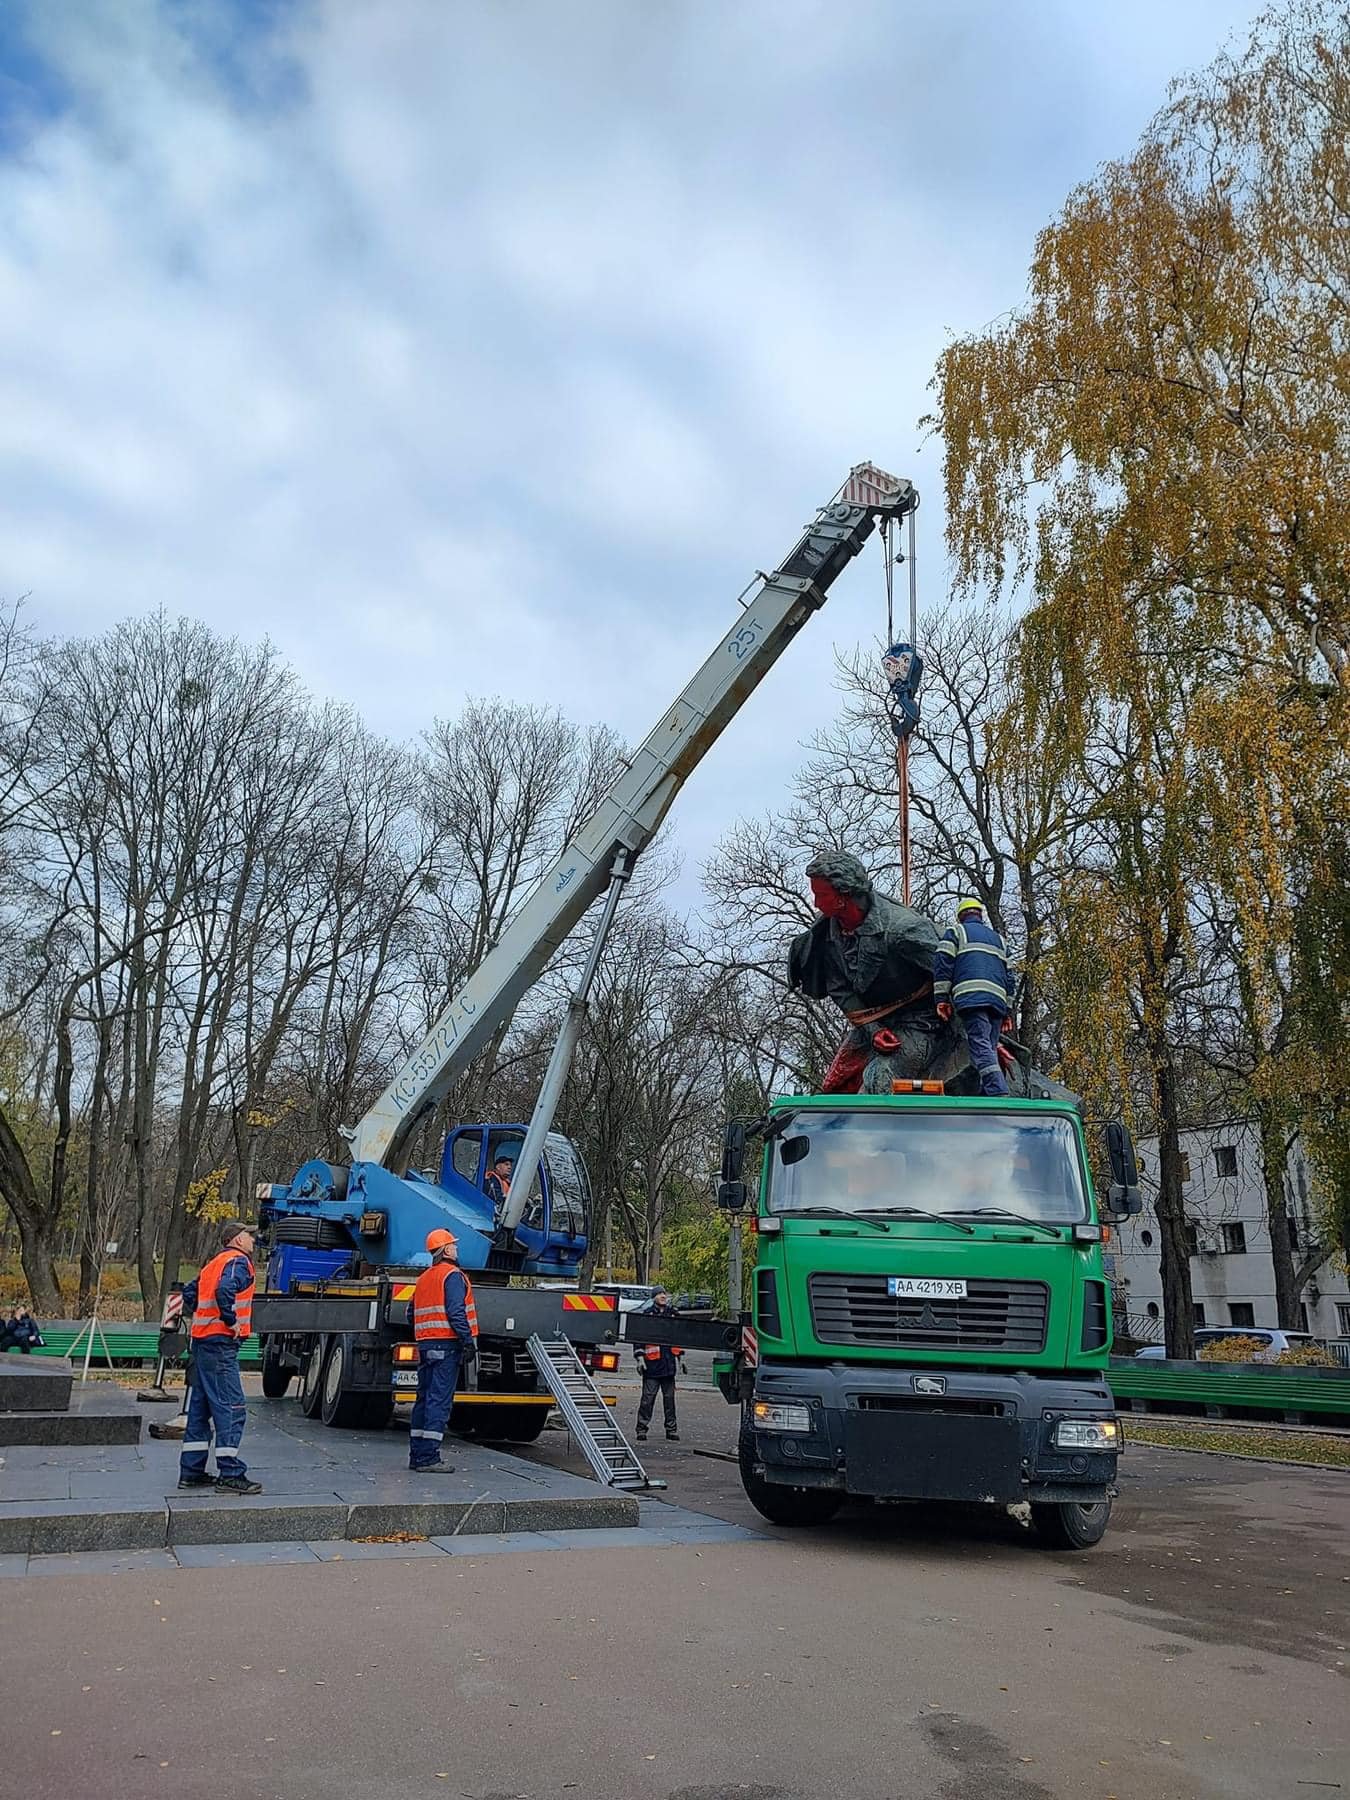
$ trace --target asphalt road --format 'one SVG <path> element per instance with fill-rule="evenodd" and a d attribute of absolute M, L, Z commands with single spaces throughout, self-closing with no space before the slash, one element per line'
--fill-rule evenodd
<path fill-rule="evenodd" d="M 858 1510 L 825 1529 L 730 1545 L 587 1549 L 460 1558 L 22 1579 L 3 1589 L 10 1610 L 0 1734 L 0 1793 L 35 1800 L 231 1794 L 234 1800 L 407 1800 L 446 1794 L 480 1800 L 621 1800 L 1044 1800 L 1285 1800 L 1349 1793 L 1350 1477 L 1141 1449 L 1127 1454 L 1116 1518 L 1104 1544 L 1081 1556 L 1048 1555 L 1010 1522 L 897 1508 Z M 725 1453 L 734 1416 L 715 1394 L 684 1390 L 681 1446 L 649 1445 L 651 1467 L 680 1505 L 755 1524 Z M 549 1432 L 534 1453 L 567 1464 L 566 1437 Z"/>

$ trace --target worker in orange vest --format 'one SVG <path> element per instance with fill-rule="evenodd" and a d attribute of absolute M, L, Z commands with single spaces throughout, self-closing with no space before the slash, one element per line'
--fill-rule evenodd
<path fill-rule="evenodd" d="M 636 1351 L 642 1379 L 642 1389 L 635 1435 L 638 1442 L 646 1440 L 658 1393 L 662 1398 L 666 1439 L 673 1442 L 679 1442 L 676 1411 L 675 1388 L 677 1360 L 683 1356 L 683 1348 L 673 1345 L 647 1344 Z M 679 1316 L 668 1291 L 659 1287 L 645 1313 L 649 1316 L 675 1318 Z"/>
<path fill-rule="evenodd" d="M 477 1356 L 477 1319 L 471 1282 L 457 1262 L 457 1242 L 450 1230 L 434 1229 L 425 1240 L 433 1262 L 417 1279 L 412 1302 L 412 1319 L 418 1354 L 418 1387 L 410 1427 L 410 1470 L 417 1473 L 449 1473 L 454 1467 L 441 1459 L 440 1449 L 453 1406 L 462 1363 Z"/>
<path fill-rule="evenodd" d="M 183 1307 L 193 1313 L 191 1330 L 193 1374 L 180 1460 L 179 1489 L 208 1488 L 234 1494 L 251 1495 L 263 1492 L 260 1484 L 248 1478 L 246 1465 L 239 1453 L 246 1419 L 246 1403 L 239 1372 L 239 1349 L 251 1333 L 252 1308 L 255 1290 L 254 1239 L 249 1225 L 233 1219 L 221 1227 L 221 1249 L 183 1290 Z M 214 1429 L 217 1473 L 214 1479 L 206 1470 Z"/>
<path fill-rule="evenodd" d="M 514 1170 L 514 1160 L 505 1150 L 499 1150 L 484 1182 L 484 1192 L 493 1202 L 494 1214 L 500 1211 L 510 1194 L 512 1177 Z"/>

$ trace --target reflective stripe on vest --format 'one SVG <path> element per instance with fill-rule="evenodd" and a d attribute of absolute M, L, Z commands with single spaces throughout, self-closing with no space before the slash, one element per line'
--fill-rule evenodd
<path fill-rule="evenodd" d="M 198 1301 L 192 1324 L 191 1335 L 193 1339 L 217 1337 L 233 1338 L 236 1328 L 225 1323 L 221 1316 L 216 1298 L 219 1281 L 226 1267 L 240 1257 L 249 1265 L 250 1281 L 234 1298 L 235 1321 L 245 1338 L 251 1334 L 251 1317 L 255 1286 L 252 1261 L 240 1251 L 226 1249 L 210 1260 L 201 1271 L 198 1280 Z"/>
<path fill-rule="evenodd" d="M 465 1309 L 472 1335 L 476 1336 L 478 1329 L 474 1297 L 471 1283 L 466 1273 L 456 1265 L 439 1263 L 422 1272 L 414 1288 L 412 1311 L 414 1335 L 417 1341 L 454 1339 L 456 1335 L 447 1318 L 445 1302 L 445 1283 L 450 1273 L 461 1273 L 465 1283 Z"/>

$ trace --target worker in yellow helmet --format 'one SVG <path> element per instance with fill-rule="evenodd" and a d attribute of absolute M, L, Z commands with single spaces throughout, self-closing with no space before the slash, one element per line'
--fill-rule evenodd
<path fill-rule="evenodd" d="M 418 1388 L 410 1427 L 410 1469 L 417 1473 L 448 1473 L 454 1467 L 441 1459 L 440 1450 L 453 1406 L 462 1363 L 476 1355 L 477 1321 L 472 1285 L 457 1261 L 457 1240 L 448 1229 L 435 1229 L 425 1239 L 433 1262 L 418 1278 L 412 1299 L 412 1319 L 418 1354 Z"/>
<path fill-rule="evenodd" d="M 1001 1029 L 1010 1024 L 1013 990 L 1006 946 L 1001 934 L 986 922 L 981 901 L 965 897 L 958 903 L 955 923 L 946 931 L 933 962 L 933 988 L 938 1016 L 949 1022 L 955 1011 L 965 1029 L 971 1060 L 980 1077 L 981 1093 L 988 1096 L 1007 1096 L 1009 1092 L 997 1052 Z"/>

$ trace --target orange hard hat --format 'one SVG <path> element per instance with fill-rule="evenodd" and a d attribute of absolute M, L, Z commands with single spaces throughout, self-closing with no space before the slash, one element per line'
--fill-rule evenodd
<path fill-rule="evenodd" d="M 457 1240 L 454 1234 L 445 1228 L 438 1228 L 431 1231 L 427 1236 L 425 1243 L 426 1250 L 433 1255 L 445 1248 L 457 1249 Z"/>

